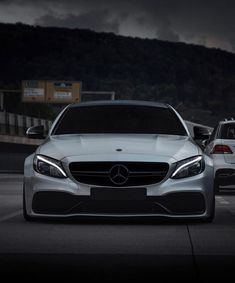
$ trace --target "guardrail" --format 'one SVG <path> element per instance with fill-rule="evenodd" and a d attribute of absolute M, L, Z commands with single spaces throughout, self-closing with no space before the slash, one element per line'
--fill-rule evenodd
<path fill-rule="evenodd" d="M 0 135 L 4 135 L 17 136 L 21 137 L 25 136 L 25 131 L 26 133 L 27 128 L 32 127 L 30 126 L 44 125 L 45 129 L 48 131 L 52 123 L 50 120 L 40 119 L 42 118 L 36 118 L 18 114 L 6 112 L 0 112 Z"/>

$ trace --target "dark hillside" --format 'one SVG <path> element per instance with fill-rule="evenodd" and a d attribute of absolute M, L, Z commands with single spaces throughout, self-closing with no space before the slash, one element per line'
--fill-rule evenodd
<path fill-rule="evenodd" d="M 208 122 L 213 124 L 213 119 L 235 114 L 235 55 L 218 49 L 209 49 L 201 46 L 189 45 L 182 43 L 173 43 L 156 40 L 143 39 L 119 36 L 109 33 L 98 33 L 87 30 L 56 28 L 35 27 L 21 24 L 0 24 L 0 88 L 15 88 L 20 86 L 21 80 L 26 79 L 47 79 L 70 80 L 82 80 L 84 90 L 114 90 L 117 94 L 118 98 L 154 100 L 167 102 L 175 106 L 181 103 L 181 110 L 188 118 L 200 121 L 204 118 L 197 114 L 187 114 L 189 109 L 197 108 L 205 110 L 208 115 Z"/>

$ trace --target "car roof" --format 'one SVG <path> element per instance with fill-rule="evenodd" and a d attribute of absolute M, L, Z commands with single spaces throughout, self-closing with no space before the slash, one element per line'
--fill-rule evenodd
<path fill-rule="evenodd" d="M 228 124 L 235 123 L 235 120 L 224 120 L 226 121 L 221 121 L 218 123 L 223 124 Z"/>
<path fill-rule="evenodd" d="M 169 106 L 167 104 L 154 102 L 150 101 L 146 101 L 130 100 L 113 100 L 115 101 L 109 100 L 102 100 L 100 101 L 95 101 L 83 102 L 69 105 L 69 108 L 74 108 L 86 106 L 97 106 L 116 105 L 120 105 L 139 106 L 144 106 L 162 108 L 169 108 Z"/>

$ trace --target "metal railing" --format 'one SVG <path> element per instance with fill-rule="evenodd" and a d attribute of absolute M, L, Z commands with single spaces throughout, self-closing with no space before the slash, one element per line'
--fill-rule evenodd
<path fill-rule="evenodd" d="M 27 128 L 32 127 L 30 126 L 44 125 L 45 129 L 48 131 L 52 123 L 52 121 L 39 118 L 36 118 L 18 114 L 6 112 L 0 112 L 0 135 L 4 135 L 21 136 L 21 137 L 25 136 L 25 135 Z"/>

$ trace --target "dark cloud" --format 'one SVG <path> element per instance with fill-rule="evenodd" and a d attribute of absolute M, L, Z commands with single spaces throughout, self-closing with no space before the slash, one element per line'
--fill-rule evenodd
<path fill-rule="evenodd" d="M 234 32 L 235 28 L 235 0 L 131 0 L 66 0 L 43 0 L 39 1 L 21 0 L 0 0 L 0 19 L 14 21 L 14 14 L 16 21 L 22 20 L 31 23 L 38 23 L 43 25 L 88 28 L 98 31 L 110 31 L 127 35 L 147 37 L 156 37 L 160 39 L 172 41 L 183 41 L 201 44 L 211 47 L 218 47 L 229 50 L 235 51 L 235 36 Z"/>
<path fill-rule="evenodd" d="M 175 32 L 172 29 L 170 22 L 167 20 L 159 23 L 157 27 L 157 35 L 158 39 L 170 41 L 176 42 L 179 41 L 179 35 Z"/>
<path fill-rule="evenodd" d="M 47 26 L 52 26 L 63 27 L 74 28 L 89 29 L 94 30 L 100 32 L 102 31 L 118 33 L 119 31 L 119 24 L 117 20 L 108 20 L 107 16 L 110 12 L 106 10 L 91 10 L 91 11 L 79 14 L 80 15 L 69 14 L 63 15 L 61 16 L 53 14 L 47 14 L 36 20 L 35 23 L 40 25 Z"/>

